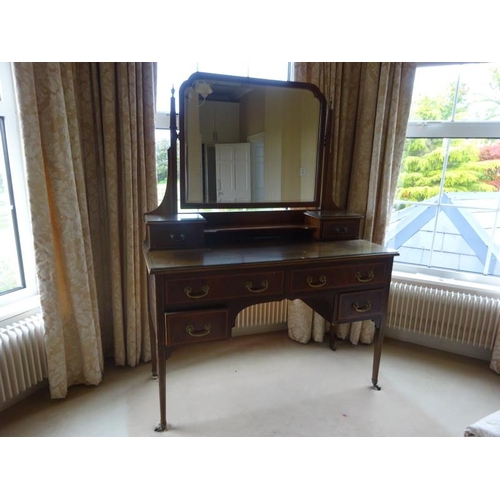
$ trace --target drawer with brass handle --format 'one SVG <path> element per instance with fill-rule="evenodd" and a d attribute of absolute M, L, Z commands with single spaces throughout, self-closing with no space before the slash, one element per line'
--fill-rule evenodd
<path fill-rule="evenodd" d="M 387 270 L 385 261 L 375 261 L 370 263 L 363 263 L 345 266 L 340 269 L 337 274 L 337 282 L 343 286 L 350 286 L 381 285 L 385 284 L 388 278 Z"/>
<path fill-rule="evenodd" d="M 224 283 L 219 276 L 202 276 L 199 278 L 184 278 L 171 280 L 167 280 L 165 284 L 165 305 L 169 307 L 179 304 L 197 304 L 219 299 L 225 295 L 224 290 Z"/>
<path fill-rule="evenodd" d="M 312 291 L 320 289 L 329 289 L 348 286 L 360 287 L 385 285 L 387 278 L 387 274 L 385 261 L 374 261 L 370 263 L 365 262 L 356 264 L 345 265 L 338 263 L 326 267 L 303 270 L 292 271 L 291 276 L 291 289 L 293 292 Z"/>
<path fill-rule="evenodd" d="M 168 280 L 165 286 L 165 300 L 168 307 L 177 304 L 191 304 L 231 299 L 237 297 L 243 297 L 259 295 L 264 296 L 282 294 L 284 290 L 284 271 L 270 271 L 247 274 L 236 274 L 210 275 L 206 277 Z"/>
<path fill-rule="evenodd" d="M 166 345 L 171 346 L 215 340 L 228 338 L 228 314 L 226 309 L 216 309 L 212 310 L 208 310 L 170 313 L 165 313 L 166 339 Z"/>
<path fill-rule="evenodd" d="M 150 229 L 150 245 L 152 249 L 183 249 L 198 248 L 203 246 L 204 238 L 203 227 L 203 223 L 173 223 L 169 224 L 165 224 L 161 227 L 161 231 L 156 228 Z"/>
<path fill-rule="evenodd" d="M 353 220 L 326 221 L 323 228 L 322 235 L 322 240 L 349 240 L 356 239 L 358 236 L 360 219 L 351 219 Z"/>
<path fill-rule="evenodd" d="M 291 273 L 291 292 L 305 291 L 309 291 L 309 292 L 331 288 L 335 286 L 336 267 L 331 267 L 329 268 L 313 268 L 305 270 L 293 271 Z"/>
<path fill-rule="evenodd" d="M 366 317 L 372 317 L 375 315 L 380 314 L 384 289 L 377 289 L 373 290 L 345 293 L 341 293 L 339 296 L 339 304 L 337 318 L 339 323 L 351 321 L 360 320 Z"/>
<path fill-rule="evenodd" d="M 244 297 L 258 295 L 262 296 L 282 294 L 284 290 L 284 274 L 282 271 L 274 272 L 260 272 L 248 274 L 242 274 L 233 276 L 229 275 L 222 278 L 224 280 L 226 289 L 229 297 Z"/>

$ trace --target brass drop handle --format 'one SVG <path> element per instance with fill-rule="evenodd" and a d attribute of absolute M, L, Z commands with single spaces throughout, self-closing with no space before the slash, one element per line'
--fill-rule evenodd
<path fill-rule="evenodd" d="M 193 295 L 192 292 L 192 288 L 190 287 L 185 287 L 184 291 L 189 298 L 195 299 L 199 299 L 204 297 L 208 294 L 209 290 L 209 285 L 203 285 L 201 289 L 203 293 L 197 295 Z"/>
<path fill-rule="evenodd" d="M 317 288 L 321 287 L 325 285 L 327 280 L 326 281 L 326 276 L 322 275 L 319 278 L 319 283 L 313 283 L 313 278 L 311 277 L 307 277 L 306 280 L 307 283 L 310 287 Z"/>
<path fill-rule="evenodd" d="M 356 272 L 355 275 L 356 278 L 358 282 L 360 282 L 364 283 L 369 282 L 373 280 L 375 276 L 372 270 L 367 274 L 369 275 L 365 278 L 362 277 L 360 272 Z"/>
<path fill-rule="evenodd" d="M 184 241 L 185 239 L 185 235 L 182 233 L 177 234 L 175 233 L 170 233 L 170 239 L 173 241 Z"/>
<path fill-rule="evenodd" d="M 247 290 L 254 293 L 259 293 L 264 291 L 267 290 L 269 285 L 268 280 L 264 280 L 260 283 L 262 288 L 257 289 L 253 287 L 253 282 L 246 282 L 245 285 L 246 290 Z"/>
<path fill-rule="evenodd" d="M 358 303 L 354 303 L 353 302 L 352 307 L 355 311 L 360 312 L 360 313 L 369 311 L 371 308 L 371 302 L 369 301 L 367 301 L 364 306 L 360 306 Z"/>
<path fill-rule="evenodd" d="M 195 331 L 194 327 L 195 326 L 191 325 L 186 326 L 186 331 L 190 336 L 197 337 L 201 337 L 205 336 L 209 334 L 211 329 L 211 324 L 207 322 L 204 326 L 204 330 L 199 331 Z"/>
<path fill-rule="evenodd" d="M 334 230 L 335 233 L 338 234 L 344 234 L 348 232 L 348 228 L 347 227 L 343 227 L 342 230 L 340 227 L 336 226 Z"/>

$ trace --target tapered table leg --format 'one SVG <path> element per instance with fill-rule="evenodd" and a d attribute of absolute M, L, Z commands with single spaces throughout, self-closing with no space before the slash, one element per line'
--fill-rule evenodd
<path fill-rule="evenodd" d="M 329 342 L 329 346 L 331 350 L 336 351 L 335 343 L 335 339 L 336 329 L 334 323 L 332 322 L 334 321 L 330 322 L 330 329 L 329 336 L 330 334 Z"/>
<path fill-rule="evenodd" d="M 375 336 L 374 355 L 372 377 L 372 383 L 374 388 L 381 391 L 381 387 L 378 384 L 378 377 L 381 355 L 382 347 L 384 336 L 383 329 L 379 325 L 375 331 Z"/>
<path fill-rule="evenodd" d="M 151 371 L 152 369 L 151 378 L 156 380 L 158 377 L 157 359 L 158 359 L 156 334 L 154 324 L 152 319 L 150 315 L 149 320 L 150 335 L 151 355 Z"/>
<path fill-rule="evenodd" d="M 156 432 L 162 432 L 167 430 L 166 409 L 166 361 L 171 355 L 173 351 L 172 349 L 164 346 L 158 346 L 158 369 L 159 391 L 160 415 L 160 423 L 155 429 Z"/>

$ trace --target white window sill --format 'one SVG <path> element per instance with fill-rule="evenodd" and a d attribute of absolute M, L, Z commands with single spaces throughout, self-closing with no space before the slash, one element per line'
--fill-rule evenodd
<path fill-rule="evenodd" d="M 416 272 L 409 272 L 398 270 L 393 270 L 392 276 L 396 281 L 405 283 L 427 285 L 469 294 L 478 295 L 487 295 L 493 297 L 500 297 L 500 286 L 497 284 L 462 280 L 450 277 L 442 277 Z"/>
<path fill-rule="evenodd" d="M 3 327 L 14 322 L 25 318 L 26 317 L 40 312 L 40 299 L 38 294 L 30 297 L 16 301 L 6 306 L 0 307 L 0 327 Z"/>

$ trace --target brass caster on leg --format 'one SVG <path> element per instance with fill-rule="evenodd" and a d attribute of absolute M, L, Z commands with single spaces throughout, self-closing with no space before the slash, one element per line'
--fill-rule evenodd
<path fill-rule="evenodd" d="M 161 424 L 161 423 L 156 427 L 154 428 L 155 432 L 162 432 L 166 431 L 166 424 Z"/>

